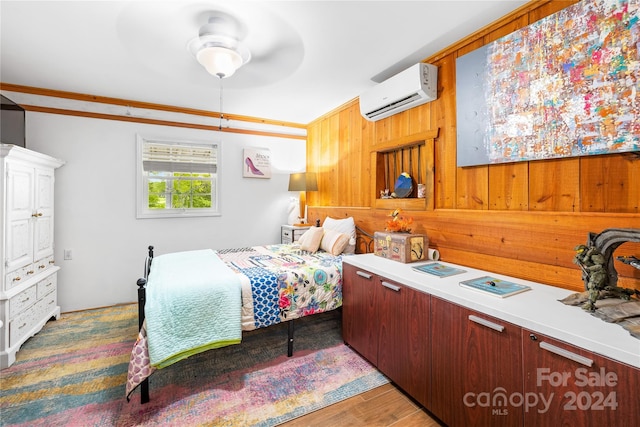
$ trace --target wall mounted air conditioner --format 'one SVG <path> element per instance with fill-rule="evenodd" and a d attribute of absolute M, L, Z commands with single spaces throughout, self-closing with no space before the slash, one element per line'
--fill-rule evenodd
<path fill-rule="evenodd" d="M 418 63 L 382 82 L 360 95 L 359 102 L 362 116 L 370 121 L 376 121 L 416 106 L 435 100 L 437 96 L 437 67 L 433 65 L 424 63 Z"/>

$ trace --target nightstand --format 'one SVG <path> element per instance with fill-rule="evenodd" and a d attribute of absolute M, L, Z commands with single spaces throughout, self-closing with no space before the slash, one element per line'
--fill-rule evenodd
<path fill-rule="evenodd" d="M 292 243 L 297 242 L 304 232 L 308 230 L 311 226 L 303 226 L 285 225 L 281 225 L 281 244 L 288 244 Z"/>

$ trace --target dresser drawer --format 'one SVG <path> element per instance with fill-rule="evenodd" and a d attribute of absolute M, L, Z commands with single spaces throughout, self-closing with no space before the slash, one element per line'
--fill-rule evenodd
<path fill-rule="evenodd" d="M 56 290 L 57 280 L 57 274 L 53 274 L 37 283 L 37 299 L 39 300 L 48 294 Z"/>
<path fill-rule="evenodd" d="M 308 228 L 304 228 L 306 229 L 295 229 L 293 232 L 293 242 L 298 242 L 299 240 L 306 231 L 308 231 Z"/>
<path fill-rule="evenodd" d="M 32 305 L 36 303 L 37 299 L 37 293 L 36 284 L 28 288 L 22 292 L 16 295 L 9 300 L 9 318 L 12 319 L 19 315 L 19 314 Z"/>
<path fill-rule="evenodd" d="M 50 256 L 42 258 L 34 262 L 33 267 L 34 271 L 38 274 L 43 272 L 47 269 L 53 266 L 54 266 L 54 259 L 53 255 L 50 255 Z"/>
<path fill-rule="evenodd" d="M 57 292 L 50 292 L 49 294 L 45 295 L 43 299 L 41 299 L 37 302 L 35 307 L 36 309 L 36 313 L 37 319 L 42 319 L 46 316 L 50 314 L 57 306 Z"/>
<path fill-rule="evenodd" d="M 9 347 L 17 343 L 37 324 L 40 319 L 37 308 L 35 305 L 23 312 L 14 319 L 9 322 Z"/>
<path fill-rule="evenodd" d="M 281 244 L 289 244 L 297 242 L 300 238 L 310 227 L 303 227 L 287 225 L 283 225 L 281 228 Z"/>
<path fill-rule="evenodd" d="M 293 230 L 284 228 L 282 229 L 281 238 L 281 243 L 286 244 L 294 243 L 293 242 Z"/>
<path fill-rule="evenodd" d="M 35 269 L 33 264 L 28 264 L 28 265 L 21 267 L 6 274 L 5 279 L 5 285 L 4 289 L 8 290 L 23 283 L 30 278 L 34 276 L 36 270 Z"/>

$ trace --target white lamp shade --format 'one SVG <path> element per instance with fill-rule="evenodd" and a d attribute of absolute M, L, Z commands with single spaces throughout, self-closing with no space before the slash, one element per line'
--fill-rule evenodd
<path fill-rule="evenodd" d="M 212 47 L 205 47 L 198 51 L 196 57 L 199 63 L 204 66 L 207 71 L 211 74 L 223 78 L 229 77 L 234 74 L 237 69 L 243 65 L 243 60 L 240 54 L 230 49 L 217 46 Z"/>

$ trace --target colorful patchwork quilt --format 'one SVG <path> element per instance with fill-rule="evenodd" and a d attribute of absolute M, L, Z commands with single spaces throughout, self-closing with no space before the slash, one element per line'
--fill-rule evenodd
<path fill-rule="evenodd" d="M 219 250 L 215 252 L 225 264 L 227 268 L 238 274 L 241 284 L 242 311 L 241 328 L 246 331 L 264 327 L 301 317 L 336 309 L 342 305 L 342 255 L 335 256 L 323 251 L 312 253 L 300 250 L 298 244 L 284 245 L 258 246 L 247 248 Z M 127 400 L 139 384 L 156 370 L 150 365 L 146 328 L 146 323 L 141 329 L 131 354 L 126 391 Z"/>

